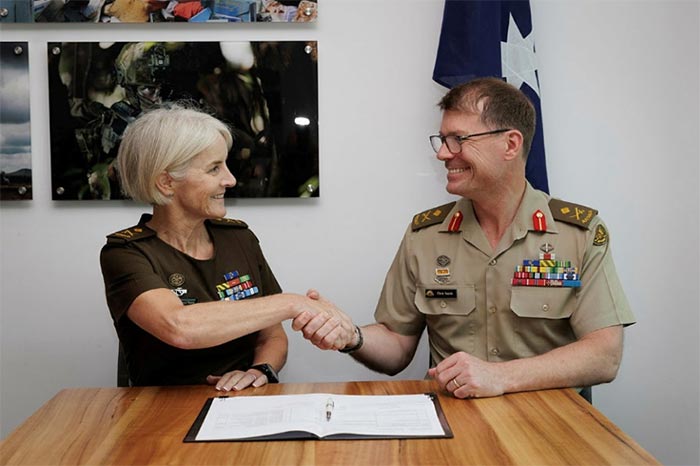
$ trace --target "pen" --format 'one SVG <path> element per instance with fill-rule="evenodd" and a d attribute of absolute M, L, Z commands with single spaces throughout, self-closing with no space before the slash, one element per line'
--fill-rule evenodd
<path fill-rule="evenodd" d="M 334 401 L 330 398 L 329 397 L 326 403 L 326 409 L 325 407 L 326 413 L 326 421 L 330 421 L 331 419 L 332 414 L 334 406 Z"/>

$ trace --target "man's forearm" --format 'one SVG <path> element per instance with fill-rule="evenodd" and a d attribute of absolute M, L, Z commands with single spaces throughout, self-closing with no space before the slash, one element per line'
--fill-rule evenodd
<path fill-rule="evenodd" d="M 588 386 L 612 381 L 617 375 L 622 355 L 623 326 L 614 326 L 595 331 L 570 344 L 535 357 L 519 359 L 497 364 L 504 384 L 505 393 L 552 388 Z"/>
<path fill-rule="evenodd" d="M 350 354 L 353 358 L 372 370 L 390 375 L 394 375 L 406 368 L 413 358 L 420 336 L 403 336 L 392 331 L 382 324 L 373 324 L 361 328 L 364 340 L 362 348 Z"/>

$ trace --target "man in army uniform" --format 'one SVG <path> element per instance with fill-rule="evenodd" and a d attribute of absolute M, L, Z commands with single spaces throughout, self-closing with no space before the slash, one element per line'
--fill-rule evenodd
<path fill-rule="evenodd" d="M 611 255 L 609 237 L 605 225 L 593 209 L 550 198 L 547 194 L 532 188 L 525 178 L 526 160 L 535 129 L 535 111 L 528 98 L 516 88 L 497 78 L 483 78 L 457 86 L 446 94 L 439 104 L 443 112 L 440 134 L 429 137 L 432 145 L 447 171 L 447 191 L 462 197 L 457 201 L 417 214 L 408 228 L 386 278 L 372 326 L 357 327 L 343 314 L 331 319 L 303 314 L 294 319 L 294 328 L 302 330 L 306 338 L 322 349 L 340 349 L 374 370 L 394 375 L 410 364 L 424 328 L 428 330 L 430 353 L 429 376 L 457 398 L 497 396 L 509 392 L 565 387 L 584 387 L 614 380 L 622 357 L 623 327 L 635 321 L 620 284 Z"/>

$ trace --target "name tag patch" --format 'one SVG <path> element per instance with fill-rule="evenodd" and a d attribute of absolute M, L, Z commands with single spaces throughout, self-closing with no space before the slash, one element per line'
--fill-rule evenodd
<path fill-rule="evenodd" d="M 425 297 L 429 299 L 438 298 L 457 298 L 457 289 L 425 289 Z"/>

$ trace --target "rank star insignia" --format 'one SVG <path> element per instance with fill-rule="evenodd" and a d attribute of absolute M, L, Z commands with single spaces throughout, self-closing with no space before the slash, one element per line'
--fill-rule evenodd
<path fill-rule="evenodd" d="M 141 233 L 143 230 L 140 228 L 134 228 L 132 232 L 132 229 L 127 229 L 120 232 L 115 233 L 114 235 L 119 237 L 131 239 L 136 233 Z"/>
<path fill-rule="evenodd" d="M 185 282 L 185 278 L 183 274 L 181 273 L 174 273 L 169 276 L 168 281 L 170 285 L 174 287 L 178 287 L 182 286 Z"/>
<path fill-rule="evenodd" d="M 412 231 L 416 231 L 442 222 L 455 204 L 457 202 L 453 201 L 453 202 L 427 210 L 418 214 L 414 215 L 412 223 Z"/>
<path fill-rule="evenodd" d="M 598 211 L 594 209 L 581 205 L 575 204 L 557 199 L 553 198 L 548 203 L 555 220 L 561 221 L 582 227 L 587 228 L 593 218 L 597 215 Z"/>
<path fill-rule="evenodd" d="M 539 249 L 545 253 L 548 253 L 554 250 L 554 246 L 549 243 L 543 243 L 545 244 L 541 245 Z"/>

